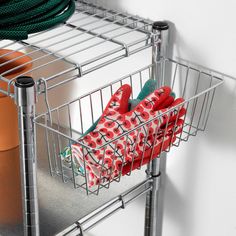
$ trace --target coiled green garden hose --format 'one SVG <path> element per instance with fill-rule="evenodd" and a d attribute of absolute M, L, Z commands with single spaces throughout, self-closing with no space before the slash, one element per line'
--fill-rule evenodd
<path fill-rule="evenodd" d="M 20 40 L 27 39 L 29 34 L 38 32 L 43 31 L 52 27 L 60 23 L 64 22 L 74 13 L 75 9 L 75 4 L 74 0 L 6 0 L 0 3 L 0 39 L 5 39 Z"/>

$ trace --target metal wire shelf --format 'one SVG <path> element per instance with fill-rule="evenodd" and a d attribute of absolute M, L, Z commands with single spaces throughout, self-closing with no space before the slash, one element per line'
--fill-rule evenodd
<path fill-rule="evenodd" d="M 68 22 L 52 29 L 39 33 L 31 35 L 28 40 L 14 42 L 7 40 L 0 41 L 0 48 L 9 49 L 22 52 L 26 55 L 32 58 L 33 68 L 26 73 L 31 74 L 34 79 L 38 81 L 38 93 L 45 92 L 45 82 L 48 90 L 57 87 L 109 64 L 138 52 L 151 46 L 151 28 L 153 22 L 136 16 L 119 12 L 109 9 L 84 1 L 76 1 L 76 12 Z M 12 72 L 20 70 L 30 62 L 27 62 L 9 69 L 9 65 L 24 56 L 22 56 L 0 63 L 0 69 L 8 68 L 0 73 L 0 82 L 6 84 L 6 89 L 0 89 L 0 92 L 13 97 L 14 95 L 11 89 L 16 78 L 7 79 L 7 75 Z M 6 56 L 11 56 L 12 52 L 0 56 L 0 60 Z M 40 86 L 43 78 L 44 86 Z"/>
<path fill-rule="evenodd" d="M 47 146 L 49 165 L 51 175 L 57 175 L 61 177 L 63 182 L 72 182 L 75 188 L 81 188 L 86 190 L 87 194 L 98 194 L 101 188 L 109 188 L 112 182 L 119 182 L 123 175 L 131 175 L 134 169 L 141 169 L 142 165 L 148 163 L 154 158 L 158 157 L 163 152 L 169 152 L 172 145 L 178 147 L 182 141 L 188 141 L 189 137 L 197 135 L 198 131 L 204 131 L 206 127 L 210 112 L 216 88 L 223 83 L 222 79 L 224 75 L 212 71 L 203 67 L 197 66 L 190 63 L 178 61 L 170 59 L 164 59 L 165 82 L 161 81 L 162 87 L 167 83 L 171 84 L 171 89 L 175 92 L 176 96 L 184 98 L 184 101 L 177 105 L 160 113 L 153 118 L 117 136 L 99 148 L 103 153 L 100 161 L 96 163 L 100 171 L 111 171 L 105 161 L 106 155 L 104 150 L 109 149 L 109 145 L 116 143 L 113 153 L 115 158 L 120 158 L 121 162 L 119 171 L 113 175 L 113 171 L 109 172 L 113 177 L 103 177 L 93 186 L 89 186 L 90 179 L 87 169 L 86 153 L 92 153 L 99 150 L 88 146 L 79 139 L 84 133 L 100 116 L 110 98 L 121 85 L 128 84 L 132 86 L 132 99 L 136 96 L 147 80 L 151 78 L 152 64 L 146 67 L 93 91 L 74 100 L 52 109 L 47 112 L 36 117 L 35 122 L 37 125 L 44 128 Z M 133 143 L 134 147 L 130 152 L 133 159 L 127 161 L 124 153 L 118 157 L 114 153 L 119 153 L 118 147 L 117 143 L 121 140 L 132 140 L 132 133 L 136 132 L 137 138 L 141 129 L 144 129 L 146 134 L 142 138 L 143 146 L 143 150 L 138 160 L 135 152 L 136 142 Z M 155 128 L 152 141 L 149 140 L 150 133 L 150 129 L 152 122 L 159 121 L 166 118 L 166 122 L 164 126 Z M 74 157 L 72 148 L 74 144 L 80 145 L 82 152 L 82 157 L 83 161 L 79 163 Z M 70 153 L 65 160 L 60 155 L 66 146 L 69 146 Z M 181 117 L 182 125 L 178 124 L 177 119 L 173 121 L 170 117 L 174 114 L 179 117 L 184 108 L 184 112 Z M 158 151 L 154 151 L 156 147 L 157 139 L 159 143 Z M 180 132 L 174 133 L 179 127 L 177 126 L 181 126 Z M 149 154 L 145 155 L 148 146 Z M 125 150 L 129 150 L 126 142 Z M 122 171 L 126 169 L 125 173 Z"/>

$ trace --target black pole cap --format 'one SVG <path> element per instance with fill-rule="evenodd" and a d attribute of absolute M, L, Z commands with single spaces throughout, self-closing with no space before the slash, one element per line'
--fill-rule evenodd
<path fill-rule="evenodd" d="M 32 77 L 26 76 L 21 76 L 17 78 L 15 84 L 16 87 L 25 88 L 33 87 L 35 84 L 35 83 Z"/>
<path fill-rule="evenodd" d="M 153 23 L 153 29 L 155 30 L 159 30 L 160 31 L 169 29 L 169 24 L 165 21 L 157 21 Z"/>

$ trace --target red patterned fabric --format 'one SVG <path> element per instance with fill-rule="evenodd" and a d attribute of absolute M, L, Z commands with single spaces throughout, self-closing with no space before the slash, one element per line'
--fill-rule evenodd
<path fill-rule="evenodd" d="M 128 101 L 131 94 L 131 87 L 128 85 L 123 85 L 112 97 L 107 106 L 97 126 L 94 131 L 81 138 L 79 141 L 90 148 L 84 148 L 79 144 L 72 144 L 72 157 L 81 164 L 85 168 L 89 187 L 100 184 L 113 179 L 121 174 L 126 174 L 142 165 L 147 163 L 159 154 L 161 150 L 166 150 L 176 138 L 176 135 L 182 131 L 183 122 L 180 118 L 185 114 L 185 109 L 181 108 L 179 112 L 175 110 L 167 114 L 162 114 L 169 109 L 185 101 L 180 98 L 175 100 L 170 96 L 171 90 L 169 87 L 163 87 L 157 90 L 148 96 L 135 107 L 132 111 L 128 111 Z M 166 122 L 168 122 L 168 126 L 166 130 Z M 148 121 L 151 121 L 146 124 L 142 124 Z M 120 135 L 127 134 L 124 136 Z"/>

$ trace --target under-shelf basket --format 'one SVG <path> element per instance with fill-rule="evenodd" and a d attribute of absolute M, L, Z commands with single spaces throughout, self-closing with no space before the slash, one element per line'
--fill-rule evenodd
<path fill-rule="evenodd" d="M 82 188 L 86 190 L 87 194 L 93 193 L 98 195 L 100 188 L 108 188 L 113 181 L 119 182 L 125 171 L 125 175 L 131 175 L 134 169 L 141 169 L 142 165 L 146 164 L 154 158 L 158 158 L 160 153 L 169 151 L 172 146 L 178 147 L 182 141 L 188 141 L 189 137 L 197 135 L 198 131 L 204 131 L 206 127 L 210 112 L 216 88 L 223 83 L 222 79 L 223 75 L 202 67 L 191 64 L 188 62 L 177 61 L 170 59 L 164 59 L 165 71 L 165 81 L 170 81 L 171 89 L 175 92 L 176 98 L 181 97 L 185 100 L 173 108 L 164 111 L 156 116 L 145 122 L 138 125 L 133 129 L 127 131 L 112 138 L 104 145 L 98 148 L 94 148 L 78 140 L 85 132 L 101 115 L 110 98 L 121 85 L 128 84 L 132 86 L 132 98 L 135 98 L 140 91 L 146 81 L 151 78 L 152 65 L 150 65 L 78 98 L 38 116 L 35 120 L 36 124 L 45 129 L 49 164 L 51 174 L 61 176 L 63 182 L 73 182 L 75 188 Z M 101 152 L 100 160 L 94 164 L 101 173 L 96 173 L 100 178 L 92 187 L 90 183 L 91 171 L 88 171 L 88 161 L 87 156 L 98 151 Z M 117 159 L 121 160 L 115 174 L 113 169 L 114 161 L 108 165 L 106 158 L 106 150 L 113 144 L 112 160 Z M 77 143 L 81 148 L 82 161 L 78 162 L 75 158 L 72 158 L 72 146 Z M 173 121 L 170 117 L 174 114 L 178 116 L 183 108 L 187 111 L 182 116 L 181 132 L 175 133 L 178 125 L 177 119 Z M 166 118 L 165 126 L 155 128 L 153 132 L 150 140 L 150 128 L 154 121 L 160 122 Z M 120 153 L 118 145 L 122 139 L 125 143 L 125 152 L 129 149 L 129 153 L 132 158 L 127 160 L 125 157 L 127 153 Z M 142 140 L 143 151 L 137 156 L 135 149 L 136 145 Z M 138 138 L 143 129 L 147 133 L 140 138 L 133 140 L 134 132 Z M 127 145 L 131 145 L 134 148 L 128 148 Z"/>

